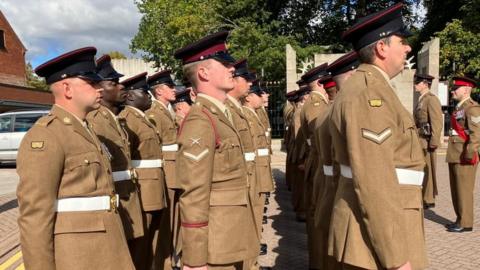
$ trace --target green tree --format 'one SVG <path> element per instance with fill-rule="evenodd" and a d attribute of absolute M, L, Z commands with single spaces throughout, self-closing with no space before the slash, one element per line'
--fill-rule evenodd
<path fill-rule="evenodd" d="M 476 78 L 480 78 L 480 34 L 472 32 L 464 28 L 461 21 L 455 18 L 450 24 L 449 22 L 444 29 L 436 34 L 440 39 L 441 48 L 440 49 L 440 75 L 450 77 L 457 74 L 464 75 L 468 75 Z"/>
<path fill-rule="evenodd" d="M 112 51 L 107 53 L 111 58 L 112 59 L 127 59 L 127 57 L 122 53 L 118 51 Z"/>
<path fill-rule="evenodd" d="M 38 77 L 34 72 L 31 63 L 28 62 L 26 65 L 26 75 L 27 85 L 31 87 L 39 90 L 43 90 L 48 91 L 49 89 L 47 84 L 46 83 L 44 78 Z"/>

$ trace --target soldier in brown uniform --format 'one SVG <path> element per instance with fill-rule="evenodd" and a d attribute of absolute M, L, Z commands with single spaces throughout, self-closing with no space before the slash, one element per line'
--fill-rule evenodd
<path fill-rule="evenodd" d="M 175 96 L 176 96 L 176 100 L 172 103 L 176 116 L 176 123 L 178 127 L 182 125 L 181 124 L 186 116 L 188 114 L 193 103 L 191 99 L 190 92 L 192 90 L 185 89 L 184 90 L 178 91 Z"/>
<path fill-rule="evenodd" d="M 168 189 L 168 208 L 163 213 L 162 223 L 160 231 L 163 237 L 159 243 L 160 247 L 158 253 L 161 256 L 155 260 L 162 260 L 165 262 L 158 261 L 155 264 L 158 269 L 170 269 L 173 267 L 180 267 L 180 259 L 179 255 L 181 250 L 179 238 L 180 221 L 179 218 L 178 199 L 180 195 L 179 185 L 176 180 L 175 171 L 175 162 L 178 146 L 176 142 L 177 136 L 177 127 L 175 119 L 175 114 L 171 102 L 175 101 L 175 84 L 171 77 L 171 70 L 164 70 L 151 75 L 147 80 L 151 93 L 154 98 L 151 107 L 145 113 L 151 123 L 153 123 L 161 139 L 164 165 L 163 163 L 163 168 Z"/>
<path fill-rule="evenodd" d="M 149 121 L 144 112 L 150 108 L 152 102 L 149 93 L 149 89 L 146 78 L 146 71 L 121 82 L 124 87 L 128 91 L 124 109 L 119 114 L 120 122 L 127 133 L 130 145 L 130 149 L 132 160 L 132 166 L 136 171 L 143 213 L 144 227 L 144 236 L 135 240 L 133 251 L 134 261 L 137 269 L 150 269 L 155 258 L 159 257 L 157 250 L 158 241 L 163 241 L 168 235 L 159 235 L 160 231 L 160 226 L 163 214 L 162 210 L 167 207 L 167 199 L 163 167 L 163 160 L 160 137 L 153 124 Z"/>
<path fill-rule="evenodd" d="M 260 86 L 260 82 L 261 81 L 257 80 L 253 82 L 253 85 L 257 85 L 261 90 L 262 91 L 261 98 L 262 96 L 263 105 L 259 108 L 256 111 L 257 115 L 259 116 L 263 126 L 265 127 L 265 135 L 266 135 L 270 151 L 270 154 L 272 154 L 271 144 L 272 140 L 271 135 L 271 125 L 268 113 L 269 99 L 270 94 L 269 94 L 268 90 Z M 270 193 L 267 193 L 267 200 L 268 198 Z"/>
<path fill-rule="evenodd" d="M 274 190 L 274 186 L 270 163 L 270 153 L 267 138 L 265 132 L 265 128 L 261 122 L 260 118 L 255 111 L 263 105 L 263 101 L 261 97 L 262 91 L 258 86 L 252 86 L 249 90 L 249 95 L 243 98 L 243 110 L 248 122 L 252 135 L 255 151 L 255 165 L 257 184 L 257 191 L 259 194 L 260 199 L 258 200 L 258 204 L 255 208 L 255 214 L 258 221 L 261 221 L 264 212 L 266 193 Z M 259 235 L 261 235 L 262 229 L 261 227 L 262 221 L 259 226 L 257 225 Z M 267 247 L 266 244 L 261 244 L 264 245 L 261 249 L 266 252 Z M 259 269 L 272 269 L 269 267 L 264 267 L 264 266 Z"/>
<path fill-rule="evenodd" d="M 64 54 L 41 65 L 34 70 L 37 75 L 45 78 L 55 98 L 55 104 L 48 115 L 40 118 L 24 137 L 20 146 L 17 161 L 17 172 L 20 178 L 17 193 L 19 208 L 19 216 L 18 220 L 23 259 L 26 269 L 135 269 L 130 256 L 120 216 L 117 210 L 118 202 L 106 149 L 85 120 L 88 111 L 99 108 L 102 90 L 96 83 L 102 80 L 95 72 L 94 56 L 97 50 L 91 46 Z"/>
<path fill-rule="evenodd" d="M 327 112 L 321 117 L 317 117 L 316 122 L 316 128 L 311 140 L 315 140 L 315 144 L 320 157 L 319 163 L 315 176 L 316 181 L 314 189 L 318 194 L 316 197 L 316 206 L 314 216 L 314 222 L 315 230 L 319 230 L 316 234 L 317 237 L 312 240 L 319 243 L 319 252 L 313 256 L 317 256 L 321 266 L 320 269 L 336 269 L 337 267 L 334 260 L 328 254 L 328 240 L 330 221 L 340 170 L 339 164 L 334 161 L 334 151 L 332 143 L 332 138 L 330 134 L 330 116 L 332 105 L 335 101 L 333 98 L 337 95 L 332 95 L 330 101 Z M 339 58 L 328 66 L 327 70 L 332 77 L 332 81 L 325 82 L 327 89 L 341 87 L 345 81 L 353 72 L 357 68 L 359 63 L 356 52 L 352 51 Z M 322 187 L 321 194 L 318 187 Z M 323 183 L 318 182 L 323 181 Z"/>
<path fill-rule="evenodd" d="M 91 112 L 87 116 L 87 120 L 93 127 L 93 129 L 99 139 L 107 148 L 110 155 L 110 160 L 115 187 L 120 199 L 120 206 L 118 210 L 122 219 L 126 237 L 129 240 L 143 236 L 143 227 L 142 212 L 136 184 L 135 173 L 131 166 L 131 160 L 128 139 L 116 116 L 120 110 L 120 106 L 125 102 L 126 96 L 126 92 L 121 84 L 119 84 L 119 78 L 124 76 L 115 71 L 111 63 L 111 59 L 109 55 L 105 55 L 97 60 L 97 64 L 96 71 L 103 79 L 100 83 L 103 89 L 103 96 L 100 102 L 100 108 Z"/>
<path fill-rule="evenodd" d="M 473 80 L 465 77 L 454 77 L 451 92 L 453 99 L 458 102 L 454 111 L 451 116 L 451 127 L 446 159 L 449 166 L 450 184 L 452 200 L 456 216 L 456 222 L 445 225 L 449 232 L 463 232 L 472 231 L 474 220 L 474 190 L 476 174 L 479 159 L 478 154 L 480 139 L 480 106 L 470 98 L 471 91 L 477 83 Z"/>
<path fill-rule="evenodd" d="M 286 184 L 289 191 L 291 190 L 291 186 L 290 175 L 289 173 L 291 168 L 291 164 L 289 162 L 289 154 L 291 151 L 291 146 L 293 131 L 293 115 L 295 111 L 297 96 L 297 90 L 286 93 L 287 104 L 284 108 L 284 119 L 283 117 L 284 123 L 284 140 L 283 142 L 286 154 L 287 154 L 286 163 L 285 168 L 286 166 L 285 176 Z"/>
<path fill-rule="evenodd" d="M 206 37 L 177 51 L 174 57 L 183 61 L 184 74 L 198 92 L 196 100 L 179 131 L 179 151 L 177 157 L 177 178 L 183 191 L 180 200 L 180 211 L 182 223 L 182 261 L 185 269 L 245 269 L 251 266 L 248 262 L 254 260 L 258 255 L 258 240 L 255 247 L 250 244 L 257 238 L 252 203 L 249 196 L 249 183 L 243 149 L 240 140 L 240 136 L 234 126 L 230 110 L 224 103 L 227 97 L 226 93 L 234 88 L 233 71 L 234 59 L 227 53 L 225 41 L 229 32 L 219 32 Z"/>
<path fill-rule="evenodd" d="M 426 256 L 421 193 L 425 164 L 412 115 L 404 108 L 389 81 L 403 70 L 406 57 L 411 50 L 404 38 L 410 34 L 403 24 L 401 11 L 403 4 L 399 3 L 387 9 L 361 19 L 342 35 L 345 40 L 353 43 L 353 47 L 358 53 L 361 64 L 353 75 L 344 83 L 332 109 L 330 127 L 335 153 L 335 161 L 340 164 L 340 176 L 330 225 L 329 246 L 329 254 L 347 269 L 424 269 L 427 262 Z"/>
<path fill-rule="evenodd" d="M 414 111 L 414 116 L 419 136 L 421 146 L 422 146 L 427 166 L 425 168 L 425 176 L 422 188 L 424 208 L 427 209 L 435 206 L 435 196 L 438 194 L 436 176 L 436 154 L 435 150 L 441 145 L 440 141 L 442 134 L 441 134 L 443 123 L 442 111 L 440 102 L 437 96 L 430 92 L 430 88 L 434 77 L 426 74 L 416 74 L 414 78 L 414 90 L 420 94 L 417 105 Z"/>
<path fill-rule="evenodd" d="M 319 257 L 314 255 L 319 252 L 319 241 L 312 241 L 318 237 L 315 234 L 319 231 L 314 229 L 314 214 L 316 203 L 316 198 L 317 192 L 314 192 L 314 182 L 319 179 L 314 179 L 314 174 L 317 168 L 319 157 L 315 143 L 312 137 L 316 127 L 315 125 L 317 117 L 323 117 L 327 110 L 329 102 L 328 96 L 326 92 L 323 84 L 331 78 L 328 74 L 326 69 L 329 64 L 325 63 L 310 70 L 302 76 L 302 80 L 306 82 L 311 92 L 309 97 L 305 102 L 300 113 L 300 131 L 303 135 L 305 142 L 299 142 L 307 145 L 303 161 L 305 168 L 304 185 L 304 190 L 298 190 L 298 192 L 304 192 L 303 196 L 306 212 L 306 223 L 309 259 L 309 269 L 320 269 Z M 319 186 L 316 182 L 315 186 Z M 322 181 L 316 181 L 321 183 Z"/>

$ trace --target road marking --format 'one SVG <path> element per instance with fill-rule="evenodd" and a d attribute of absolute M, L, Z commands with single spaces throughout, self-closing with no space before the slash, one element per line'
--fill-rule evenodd
<path fill-rule="evenodd" d="M 4 270 L 11 266 L 12 265 L 19 260 L 22 256 L 22 252 L 20 251 L 19 251 L 3 263 L 0 266 L 0 270 Z"/>

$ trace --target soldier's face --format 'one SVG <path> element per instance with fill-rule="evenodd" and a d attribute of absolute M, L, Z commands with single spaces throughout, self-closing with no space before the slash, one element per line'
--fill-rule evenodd
<path fill-rule="evenodd" d="M 176 96 L 175 95 L 175 90 L 172 86 L 165 84 L 160 84 L 162 85 L 158 85 L 156 89 L 162 98 L 163 97 L 166 101 L 170 102 L 174 101 Z"/>
<path fill-rule="evenodd" d="M 109 103 L 116 105 L 120 105 L 124 103 L 126 98 L 126 92 L 124 86 L 115 81 L 102 81 L 100 84 L 104 90 L 103 93 L 103 100 Z"/>
<path fill-rule="evenodd" d="M 103 96 L 103 89 L 99 83 L 93 82 L 78 78 L 72 78 L 69 82 L 69 86 L 72 92 L 72 100 L 79 108 L 88 112 L 92 110 L 100 108 L 100 101 Z"/>
<path fill-rule="evenodd" d="M 246 79 L 241 76 L 238 76 L 234 78 L 235 85 L 235 89 L 237 90 L 241 97 L 247 96 L 251 85 L 252 85 L 252 82 L 247 81 Z"/>
<path fill-rule="evenodd" d="M 211 60 L 209 67 L 209 78 L 211 85 L 217 89 L 227 92 L 232 90 L 235 86 L 233 76 L 234 68 L 232 64 L 224 64 L 220 62 L 215 60 Z"/>
<path fill-rule="evenodd" d="M 470 95 L 470 93 L 471 89 L 469 87 L 465 86 L 460 86 L 462 87 L 456 87 L 452 88 L 451 92 L 452 94 L 452 98 L 457 101 L 460 101 L 464 99 Z"/>
<path fill-rule="evenodd" d="M 421 81 L 419 82 L 415 84 L 414 83 L 414 87 L 416 92 L 420 92 L 426 89 L 427 87 L 428 89 L 428 85 L 425 82 Z"/>
<path fill-rule="evenodd" d="M 392 78 L 399 74 L 404 68 L 408 53 L 411 51 L 411 47 L 408 44 L 407 40 L 399 36 L 393 35 L 390 39 L 390 43 L 388 44 L 384 43 L 383 51 L 385 59 L 384 59 L 386 71 L 388 75 Z"/>
<path fill-rule="evenodd" d="M 150 108 L 152 103 L 151 98 L 149 93 L 143 90 L 139 89 L 134 89 L 136 90 L 132 90 L 128 91 L 127 98 L 127 102 L 126 100 L 127 105 L 130 105 L 139 109 L 140 110 L 144 111 L 149 109 Z"/>
<path fill-rule="evenodd" d="M 266 107 L 268 106 L 269 100 L 269 94 L 265 92 L 263 92 L 261 96 L 262 101 L 262 105 Z"/>

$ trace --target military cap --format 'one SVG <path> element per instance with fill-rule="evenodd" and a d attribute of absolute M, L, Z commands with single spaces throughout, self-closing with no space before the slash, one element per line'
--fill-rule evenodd
<path fill-rule="evenodd" d="M 324 84 L 324 88 L 326 89 L 330 88 L 335 87 L 337 86 L 336 82 L 331 79 L 327 81 Z"/>
<path fill-rule="evenodd" d="M 256 76 L 252 73 L 249 72 L 248 67 L 247 60 L 245 59 L 241 59 L 243 60 L 237 61 L 234 65 L 235 70 L 233 76 L 234 77 L 242 77 L 244 78 L 248 81 L 254 81 L 256 78 Z"/>
<path fill-rule="evenodd" d="M 149 90 L 149 86 L 147 82 L 147 72 L 144 72 L 139 74 L 132 77 L 128 78 L 121 82 L 119 83 L 122 84 L 125 88 L 125 90 L 134 90 L 139 89 L 144 91 L 148 91 Z"/>
<path fill-rule="evenodd" d="M 176 96 L 175 101 L 172 102 L 172 104 L 174 104 L 182 102 L 186 102 L 190 105 L 194 104 L 193 103 L 190 96 L 190 90 L 188 89 L 181 89 L 183 90 L 176 91 L 175 98 Z"/>
<path fill-rule="evenodd" d="M 178 50 L 174 54 L 175 59 L 181 59 L 184 65 L 186 64 L 209 59 L 214 59 L 220 62 L 230 64 L 234 64 L 235 60 L 228 52 L 226 45 L 226 40 L 229 34 L 229 31 L 223 31 L 206 36 L 201 39 Z"/>
<path fill-rule="evenodd" d="M 327 70 L 333 77 L 338 75 L 355 69 L 359 66 L 360 62 L 359 63 L 358 55 L 356 51 L 352 51 L 348 53 L 347 53 L 339 58 L 333 62 L 328 66 Z"/>
<path fill-rule="evenodd" d="M 304 74 L 301 78 L 305 83 L 309 83 L 317 80 L 321 80 L 322 81 L 328 79 L 329 75 L 327 71 L 328 64 L 327 63 L 323 63 L 323 64 L 313 68 Z"/>
<path fill-rule="evenodd" d="M 467 77 L 456 76 L 452 78 L 453 82 L 453 86 L 454 88 L 458 88 L 464 86 L 473 87 L 471 88 L 476 87 L 476 81 L 472 79 Z"/>
<path fill-rule="evenodd" d="M 403 3 L 401 2 L 386 9 L 369 15 L 359 19 L 351 28 L 344 32 L 342 36 L 343 40 L 352 43 L 355 50 L 358 50 L 383 38 L 393 35 L 399 35 L 397 36 L 407 37 L 412 35 L 411 33 L 404 24 L 402 14 Z"/>
<path fill-rule="evenodd" d="M 94 57 L 97 51 L 96 47 L 85 47 L 63 54 L 44 63 L 37 67 L 34 71 L 38 76 L 45 78 L 47 84 L 51 84 L 64 79 L 75 77 L 95 82 L 101 81 L 102 79 L 95 71 L 96 66 Z"/>
<path fill-rule="evenodd" d="M 192 87 L 192 85 L 190 81 L 185 77 L 182 79 L 182 85 L 186 88 Z"/>
<path fill-rule="evenodd" d="M 96 70 L 97 74 L 101 76 L 104 80 L 117 80 L 120 78 L 124 76 L 124 75 L 117 72 L 114 68 L 111 62 L 111 57 L 107 54 L 106 54 L 96 60 Z"/>
<path fill-rule="evenodd" d="M 260 85 L 260 81 L 258 79 L 254 81 L 253 81 L 251 86 L 249 90 L 249 93 L 253 93 L 259 95 L 257 96 L 261 96 L 263 93 L 264 92 Z"/>
<path fill-rule="evenodd" d="M 161 84 L 165 84 L 171 86 L 175 86 L 175 84 L 171 77 L 171 71 L 169 70 L 165 70 L 156 73 L 148 77 L 147 82 L 147 83 L 149 86 L 153 86 Z"/>
<path fill-rule="evenodd" d="M 303 79 L 301 79 L 297 81 L 296 84 L 300 87 L 307 84 L 306 83 Z"/>
<path fill-rule="evenodd" d="M 428 82 L 430 85 L 435 78 L 435 77 L 432 76 L 427 74 L 415 74 L 414 77 L 414 83 L 416 84 L 421 82 L 424 81 Z"/>

